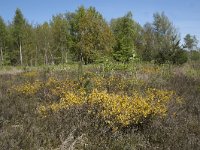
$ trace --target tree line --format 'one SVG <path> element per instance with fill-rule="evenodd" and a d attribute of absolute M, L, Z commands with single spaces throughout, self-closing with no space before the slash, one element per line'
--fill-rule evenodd
<path fill-rule="evenodd" d="M 180 42 L 181 41 L 180 34 L 173 24 L 163 12 L 153 14 L 153 23 L 147 23 L 143 26 L 142 26 L 134 20 L 131 12 L 129 12 L 123 16 L 112 20 L 108 23 L 100 13 L 93 7 L 86 8 L 81 5 L 75 12 L 71 12 L 55 15 L 50 21 L 35 25 L 29 23 L 24 17 L 22 11 L 18 8 L 16 9 L 14 17 L 11 23 L 6 23 L 0 15 L 0 65 L 24 65 L 33 66 L 55 64 L 62 64 L 67 63 L 70 61 L 80 61 L 85 63 L 85 64 L 103 61 L 106 58 L 113 59 L 120 62 L 126 63 L 133 60 L 138 59 L 145 61 L 152 61 L 160 64 L 165 63 L 181 64 L 187 61 L 189 56 L 188 53 L 192 51 L 199 60 L 200 55 L 197 49 L 198 41 L 195 36 L 189 35 L 188 33 L 184 39 L 184 43 L 182 46 Z"/>

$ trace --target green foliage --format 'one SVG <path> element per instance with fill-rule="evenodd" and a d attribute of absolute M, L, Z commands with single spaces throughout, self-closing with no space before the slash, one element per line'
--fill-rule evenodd
<path fill-rule="evenodd" d="M 35 53 L 36 45 L 35 47 L 36 43 L 36 39 L 35 30 L 31 27 L 33 26 L 27 23 L 23 30 L 24 34 L 23 47 L 23 64 L 27 66 L 33 66 L 36 62 L 36 51 Z"/>
<path fill-rule="evenodd" d="M 144 37 L 146 42 L 145 43 L 145 47 L 143 51 L 142 56 L 143 60 L 147 60 L 148 61 L 153 60 L 158 63 L 161 64 L 168 62 L 179 64 L 180 62 L 181 64 L 186 61 L 187 61 L 187 59 L 185 55 L 186 54 L 182 49 L 181 51 L 179 34 L 176 29 L 165 14 L 163 13 L 156 13 L 153 15 L 154 19 L 154 20 L 152 24 L 148 23 L 144 26 Z"/>
<path fill-rule="evenodd" d="M 138 23 L 133 20 L 131 12 L 128 12 L 125 16 L 114 19 L 108 24 L 101 14 L 93 7 L 86 8 L 82 6 L 78 8 L 75 12 L 69 12 L 53 16 L 50 22 L 45 22 L 41 24 L 34 25 L 27 22 L 20 9 L 16 10 L 14 18 L 11 24 L 6 25 L 1 17 L 0 20 L 0 49 L 1 63 L 15 65 L 33 66 L 44 65 L 56 65 L 68 63 L 73 63 L 78 61 L 82 61 L 86 64 L 99 62 L 103 63 L 104 58 L 108 58 L 113 57 L 114 60 L 124 63 L 133 62 L 139 60 L 155 62 L 161 64 L 167 63 L 182 64 L 187 61 L 187 54 L 190 59 L 198 59 L 198 54 L 193 57 L 192 53 L 185 53 L 185 49 L 191 50 L 193 49 L 197 50 L 198 41 L 195 36 L 188 35 L 184 38 L 185 42 L 182 49 L 180 46 L 180 36 L 173 24 L 164 13 L 155 13 L 153 17 L 154 19 L 152 23 L 146 23 L 142 28 L 139 23 Z"/>
<path fill-rule="evenodd" d="M 14 51 L 12 57 L 11 63 L 14 64 L 21 64 L 22 66 L 23 60 L 22 55 L 22 51 L 25 38 L 25 31 L 26 21 L 20 9 L 18 7 L 15 12 L 14 21 L 13 19 L 12 25 L 12 29 L 11 33 L 12 31 L 13 45 L 14 45 L 13 48 L 14 48 L 13 51 Z"/>
<path fill-rule="evenodd" d="M 6 24 L 4 22 L 3 18 L 0 16 L 0 47 L 5 47 L 7 34 L 9 33 L 7 33 Z"/>
<path fill-rule="evenodd" d="M 164 63 L 171 60 L 174 54 L 175 55 L 176 55 L 175 53 L 180 50 L 180 45 L 179 47 L 180 40 L 178 36 L 178 34 L 175 28 L 164 13 L 160 14 L 159 13 L 155 13 L 154 16 L 153 28 L 156 39 L 157 44 L 155 48 L 155 61 L 159 63 Z M 177 59 L 174 59 L 173 63 L 177 63 L 176 60 Z"/>
<path fill-rule="evenodd" d="M 133 19 L 132 20 L 132 16 L 131 12 L 130 12 L 125 15 L 125 16 L 120 18 L 114 19 L 111 22 L 111 28 L 113 32 L 114 36 L 115 34 L 116 43 L 114 47 L 114 51 L 113 54 L 115 60 L 123 62 L 127 62 L 131 59 L 130 58 L 135 56 L 136 55 L 134 43 L 136 28 L 135 30 L 135 25 L 136 25 Z"/>
<path fill-rule="evenodd" d="M 8 33 L 7 31 L 6 24 L 4 22 L 3 18 L 0 16 L 0 65 L 4 65 L 6 60 L 5 61 L 5 56 L 4 56 L 5 54 L 3 53 L 6 53 L 7 44 L 8 36 L 7 37 Z"/>
<path fill-rule="evenodd" d="M 67 63 L 68 61 L 68 56 L 69 50 L 72 45 L 72 42 L 69 30 L 69 23 L 65 16 L 62 14 L 58 14 L 60 15 L 54 16 L 53 15 L 52 19 L 51 23 L 50 23 L 53 36 L 53 42 L 52 46 L 54 58 L 55 59 L 55 63 L 57 64 L 61 62 L 62 63 Z"/>
<path fill-rule="evenodd" d="M 198 41 L 196 37 L 197 36 L 193 36 L 189 34 L 187 34 L 184 38 L 184 48 L 187 48 L 187 50 L 196 50 L 197 49 Z"/>
<path fill-rule="evenodd" d="M 177 64 L 183 64 L 187 62 L 188 60 L 188 56 L 186 51 L 179 49 L 181 50 L 176 51 L 175 55 L 171 58 L 172 63 Z"/>
<path fill-rule="evenodd" d="M 3 54 L 3 58 L 2 65 L 6 65 L 4 66 L 9 65 L 11 64 L 10 61 L 10 57 L 8 52 L 4 52 Z"/>
<path fill-rule="evenodd" d="M 141 59 L 145 61 L 149 61 L 153 60 L 154 52 L 155 54 L 154 49 L 155 38 L 153 29 L 152 24 L 148 23 L 146 23 L 143 28 L 143 33 L 144 43 L 144 47 L 145 48 L 141 49 L 140 55 L 142 55 L 139 57 L 143 58 Z"/>
<path fill-rule="evenodd" d="M 189 56 L 190 60 L 195 61 L 200 61 L 200 51 L 192 51 L 188 52 L 189 54 Z"/>
<path fill-rule="evenodd" d="M 80 7 L 74 14 L 73 18 L 71 18 L 70 22 L 72 31 L 71 32 L 74 45 L 73 46 L 73 52 L 78 60 L 80 60 L 85 62 L 85 64 L 93 62 L 96 59 L 103 54 L 111 52 L 113 40 L 113 36 L 110 30 L 108 25 L 100 13 L 95 10 L 95 8 L 91 7 L 87 9 L 83 8 L 85 7 Z"/>
<path fill-rule="evenodd" d="M 20 9 L 18 8 L 15 13 L 14 19 L 13 22 L 13 29 L 14 27 L 13 31 L 13 35 L 15 39 L 16 44 L 19 45 L 19 44 L 24 37 L 24 32 L 23 32 L 26 22 Z"/>
<path fill-rule="evenodd" d="M 49 23 L 46 22 L 41 25 L 37 26 L 36 31 L 37 35 L 36 36 L 37 47 L 36 48 L 36 57 L 40 57 L 41 58 L 37 60 L 38 63 L 38 60 L 41 65 L 41 63 L 45 65 L 51 64 L 54 64 L 54 60 L 53 55 L 51 49 L 51 47 L 53 43 L 52 40 L 53 42 L 53 35 L 51 31 L 51 27 L 50 27 Z"/>

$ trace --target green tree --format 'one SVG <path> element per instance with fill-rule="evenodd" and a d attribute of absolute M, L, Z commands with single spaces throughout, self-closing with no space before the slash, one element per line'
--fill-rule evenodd
<path fill-rule="evenodd" d="M 40 62 L 39 63 L 39 64 L 43 63 L 44 65 L 53 64 L 54 64 L 54 56 L 52 52 L 53 35 L 52 32 L 50 25 L 46 22 L 41 25 L 38 25 L 36 28 L 36 48 L 35 53 L 37 60 L 36 58 L 36 63 Z"/>
<path fill-rule="evenodd" d="M 73 46 L 72 51 L 78 59 L 85 62 L 85 64 L 90 63 L 94 61 L 99 57 L 103 55 L 105 55 L 106 52 L 110 52 L 112 49 L 114 39 L 111 31 L 108 25 L 100 13 L 95 10 L 95 8 L 91 7 L 87 9 L 83 8 L 85 7 L 80 7 L 75 13 L 71 19 L 70 20 L 71 27 L 71 31 L 73 42 Z"/>
<path fill-rule="evenodd" d="M 140 24 L 139 23 L 135 23 L 135 27 L 134 27 L 136 31 L 135 30 L 134 43 L 135 52 L 136 52 L 138 58 L 143 59 L 142 56 L 143 51 L 145 47 L 145 41 L 144 34 L 144 30 Z"/>
<path fill-rule="evenodd" d="M 23 48 L 24 51 L 23 52 L 24 56 L 23 54 L 23 61 L 24 65 L 28 65 L 32 66 L 34 65 L 34 61 L 36 56 L 35 57 L 35 52 L 36 48 L 35 50 L 36 44 L 35 34 L 34 31 L 35 31 L 32 25 L 27 23 L 24 28 L 24 33 Z"/>
<path fill-rule="evenodd" d="M 195 61 L 200 61 L 200 51 L 194 50 L 190 50 L 192 51 L 188 52 L 190 56 L 190 60 Z"/>
<path fill-rule="evenodd" d="M 3 65 L 4 63 L 4 57 L 5 53 L 4 55 L 6 48 L 7 40 L 7 36 L 8 32 L 7 34 L 6 24 L 5 24 L 3 19 L 0 15 L 0 65 Z"/>
<path fill-rule="evenodd" d="M 180 40 L 178 36 L 178 34 L 175 27 L 173 25 L 169 20 L 167 16 L 163 13 L 156 13 L 152 16 L 154 16 L 153 26 L 155 37 L 156 35 L 156 43 L 155 48 L 156 52 L 155 59 L 158 63 L 164 63 L 168 61 L 170 61 L 170 57 L 174 54 L 179 45 Z"/>
<path fill-rule="evenodd" d="M 198 41 L 195 35 L 193 36 L 189 34 L 187 34 L 184 38 L 184 48 L 186 48 L 188 50 L 197 50 Z"/>
<path fill-rule="evenodd" d="M 52 32 L 53 34 L 53 50 L 54 54 L 56 57 L 56 62 L 58 63 L 62 62 L 62 63 L 66 62 L 67 64 L 68 60 L 68 56 L 69 50 L 72 45 L 72 42 L 69 29 L 69 25 L 68 21 L 64 15 L 62 14 L 60 14 L 56 16 L 53 16 L 51 23 L 50 22 Z"/>
<path fill-rule="evenodd" d="M 24 39 L 24 29 L 26 24 L 26 20 L 25 20 L 21 11 L 18 7 L 15 12 L 15 14 L 13 22 L 13 33 L 12 31 L 13 35 L 12 33 L 13 36 L 15 48 L 19 50 L 19 57 L 20 63 L 22 66 L 23 62 L 23 57 L 22 50 Z M 16 58 L 13 59 L 17 59 L 15 61 L 19 60 Z"/>
<path fill-rule="evenodd" d="M 154 60 L 155 53 L 154 48 L 155 50 L 155 43 L 156 39 L 155 37 L 153 28 L 151 23 L 146 23 L 143 28 L 143 34 L 142 34 L 144 39 L 143 43 L 144 45 L 143 49 L 141 51 L 141 56 L 142 60 L 146 61 L 150 61 Z"/>
<path fill-rule="evenodd" d="M 113 55 L 116 60 L 123 62 L 127 62 L 131 59 L 130 58 L 134 57 L 135 53 L 135 49 L 134 42 L 136 30 L 135 25 L 134 19 L 133 21 L 132 17 L 132 13 L 130 12 L 125 15 L 125 16 L 120 18 L 114 19 L 111 22 L 111 28 L 115 37 L 116 41 L 116 45 L 115 43 Z"/>
<path fill-rule="evenodd" d="M 151 54 L 147 57 L 145 56 L 147 60 L 153 60 L 158 63 L 162 64 L 163 63 L 169 62 L 174 63 L 182 63 L 187 60 L 185 56 L 186 56 L 185 53 L 182 48 L 181 50 L 180 43 L 180 38 L 179 34 L 177 30 L 170 21 L 167 16 L 163 13 L 157 13 L 153 14 L 154 20 L 152 24 L 146 24 L 144 28 L 145 32 L 146 47 L 145 52 L 149 53 L 145 55 Z"/>

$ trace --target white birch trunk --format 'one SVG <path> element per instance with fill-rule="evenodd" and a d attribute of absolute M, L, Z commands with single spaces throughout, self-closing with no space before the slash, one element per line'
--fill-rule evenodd
<path fill-rule="evenodd" d="M 1 46 L 0 50 L 1 54 L 1 65 L 3 65 L 4 58 L 3 57 L 3 50 Z"/>
<path fill-rule="evenodd" d="M 47 51 L 45 47 L 45 54 L 44 59 L 44 63 L 46 66 L 48 62 L 47 55 Z"/>
<path fill-rule="evenodd" d="M 68 63 L 68 52 L 66 52 L 65 62 Z"/>
<path fill-rule="evenodd" d="M 21 41 L 20 43 L 20 62 L 21 66 L 23 63 L 22 50 Z"/>
<path fill-rule="evenodd" d="M 37 53 L 38 49 L 36 45 L 35 54 L 35 66 L 37 66 L 38 62 L 38 51 Z"/>

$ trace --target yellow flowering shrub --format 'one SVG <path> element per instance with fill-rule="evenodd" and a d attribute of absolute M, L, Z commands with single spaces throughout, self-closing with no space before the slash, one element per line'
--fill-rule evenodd
<path fill-rule="evenodd" d="M 18 92 L 29 95 L 34 95 L 42 88 L 47 89 L 44 91 L 48 91 L 48 95 L 47 99 L 49 99 L 48 103 L 40 105 L 38 108 L 39 113 L 45 116 L 47 115 L 49 111 L 56 112 L 65 109 L 69 109 L 73 107 L 81 107 L 86 105 L 88 113 L 91 113 L 102 119 L 112 128 L 125 127 L 133 124 L 137 124 L 143 122 L 147 118 L 151 116 L 158 116 L 162 117 L 166 115 L 168 110 L 168 103 L 175 98 L 178 102 L 180 100 L 173 91 L 154 89 L 150 88 L 142 91 L 134 87 L 135 91 L 125 93 L 125 88 L 129 86 L 129 84 L 136 81 L 132 79 L 128 79 L 120 78 L 115 76 L 111 76 L 107 78 L 100 77 L 94 76 L 89 79 L 87 78 L 81 78 L 79 83 L 78 81 L 66 79 L 67 80 L 61 80 L 51 77 L 44 83 L 39 81 L 36 81 L 32 83 L 28 82 L 22 85 L 13 88 Z M 93 86 L 91 90 L 86 89 L 85 85 L 87 81 L 92 82 Z M 138 80 L 135 84 L 139 85 L 140 81 Z M 52 99 L 57 97 L 56 102 Z M 109 86 L 110 90 L 107 90 Z"/>
<path fill-rule="evenodd" d="M 63 95 L 66 91 L 73 91 L 77 89 L 78 84 L 75 84 L 73 80 L 63 80 L 65 81 L 59 80 L 53 77 L 49 77 L 47 81 L 46 82 L 42 82 L 37 80 L 35 82 L 31 83 L 32 82 L 27 82 L 23 84 L 17 86 L 13 86 L 13 89 L 17 92 L 22 93 L 28 95 L 33 95 L 37 93 L 40 89 L 44 88 L 48 89 L 49 94 L 59 96 L 59 97 Z"/>
<path fill-rule="evenodd" d="M 21 93 L 28 95 L 32 95 L 37 93 L 36 92 L 42 87 L 42 82 L 38 81 L 36 81 L 33 83 L 27 82 L 24 84 L 18 86 L 14 86 L 13 89 L 18 92 Z"/>
<path fill-rule="evenodd" d="M 97 104 L 99 105 L 101 109 L 100 108 L 99 114 L 110 124 L 115 125 L 119 124 L 123 126 L 126 126 L 132 124 L 136 124 L 140 122 L 145 118 L 150 115 L 155 115 L 162 116 L 166 115 L 167 109 L 167 104 L 173 97 L 173 92 L 169 91 L 153 89 L 147 89 L 145 96 L 140 93 L 135 91 L 133 95 L 132 96 L 122 95 L 113 94 L 113 93 L 110 94 L 105 91 L 101 92 L 95 90 L 89 95 L 88 100 L 91 105 Z"/>
<path fill-rule="evenodd" d="M 95 89 L 89 94 L 87 95 L 83 88 L 75 92 L 66 91 L 64 95 L 63 95 L 58 103 L 53 103 L 45 106 L 43 105 L 39 108 L 39 112 L 42 114 L 46 113 L 49 110 L 56 112 L 63 109 L 68 109 L 71 107 L 81 106 L 84 104 L 88 104 L 88 112 L 93 113 L 97 113 L 96 115 L 104 119 L 104 121 L 110 125 L 110 127 L 115 128 L 121 126 L 127 126 L 132 124 L 136 124 L 141 122 L 147 117 L 151 115 L 160 116 L 165 116 L 167 112 L 167 105 L 169 101 L 173 99 L 174 93 L 171 91 L 162 90 L 154 89 L 148 89 L 144 95 L 136 91 L 134 92 L 132 96 L 124 95 L 120 95 L 112 93 L 108 93 L 107 91 L 99 91 Z"/>
<path fill-rule="evenodd" d="M 50 91 L 52 95 L 57 95 L 55 96 L 63 97 L 66 93 L 67 92 L 73 92 L 77 90 L 79 86 L 79 84 L 74 82 L 73 80 L 69 80 L 67 79 L 62 81 L 62 80 L 60 81 L 56 79 L 52 78 L 50 78 L 47 83 L 46 86 Z"/>
<path fill-rule="evenodd" d="M 103 76 L 93 76 L 95 77 L 91 78 L 91 81 L 96 89 L 100 91 L 111 89 L 109 90 L 115 93 L 125 93 L 127 92 L 127 88 L 131 85 L 134 85 L 135 89 L 137 87 L 139 88 L 143 86 L 145 86 L 145 82 L 143 80 L 131 77 L 132 78 L 126 78 L 120 77 L 113 75 L 110 76 L 106 78 L 101 77 Z"/>
<path fill-rule="evenodd" d="M 104 88 L 105 83 L 105 79 L 101 76 L 96 76 L 92 78 L 91 77 L 91 82 L 94 84 L 97 89 L 99 89 L 99 90 Z"/>

